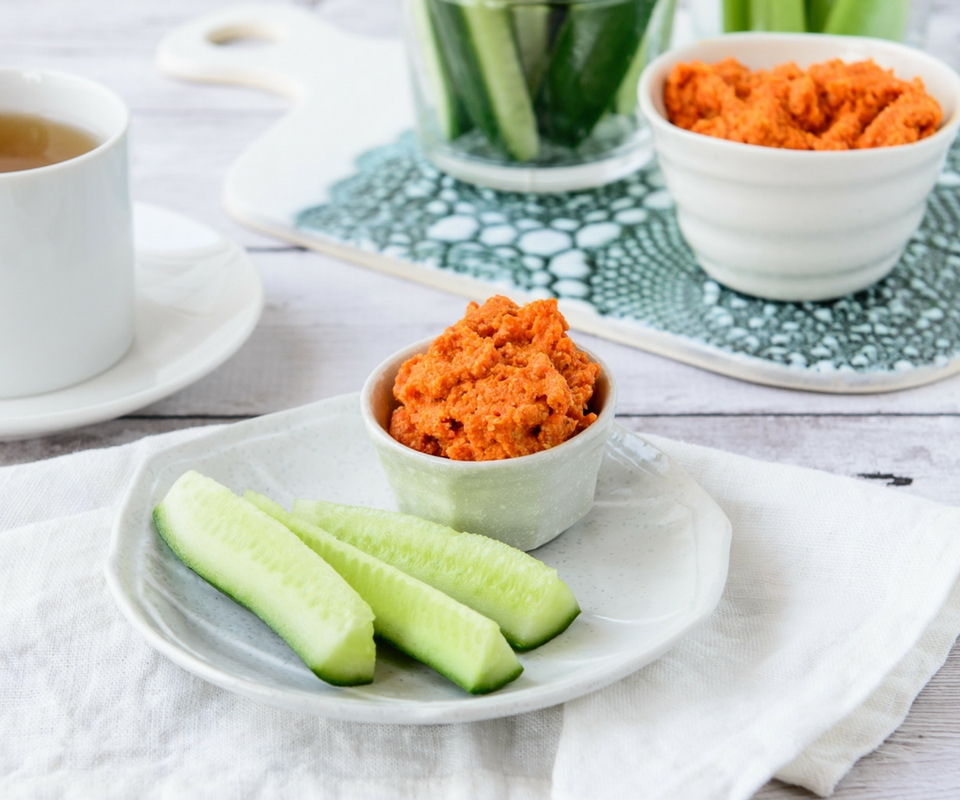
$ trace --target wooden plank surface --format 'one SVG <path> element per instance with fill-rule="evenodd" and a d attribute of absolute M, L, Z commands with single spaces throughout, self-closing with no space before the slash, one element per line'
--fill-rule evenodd
<path fill-rule="evenodd" d="M 51 67 L 87 75 L 116 89 L 133 108 L 132 162 L 134 198 L 186 213 L 248 246 L 266 284 L 266 305 L 262 320 L 248 342 L 230 361 L 198 383 L 133 415 L 77 431 L 0 446 L 0 464 L 12 464 L 131 441 L 168 430 L 245 418 L 356 390 L 371 369 L 400 344 L 434 335 L 463 312 L 464 299 L 281 244 L 236 225 L 218 202 L 223 173 L 243 148 L 283 114 L 287 100 L 247 89 L 183 84 L 159 76 L 153 65 L 154 47 L 164 33 L 190 17 L 225 4 L 216 0 L 9 0 L 0 4 L 0 64 Z M 908 392 L 856 397 L 818 395 L 749 385 L 595 338 L 579 336 L 610 364 L 620 383 L 619 421 L 633 430 L 652 432 L 760 458 L 818 468 L 848 476 L 870 475 L 893 490 L 960 505 L 960 377 Z M 859 762 L 839 787 L 838 798 L 960 798 L 960 649 L 955 649 L 944 668 L 922 693 L 903 726 L 879 750 Z M 322 0 L 316 12 L 349 29 L 388 37 L 396 32 L 398 16 L 394 0 Z M 928 48 L 960 69 L 960 1 L 933 0 Z M 809 797 L 809 793 L 772 781 L 756 795 L 764 800 Z"/>

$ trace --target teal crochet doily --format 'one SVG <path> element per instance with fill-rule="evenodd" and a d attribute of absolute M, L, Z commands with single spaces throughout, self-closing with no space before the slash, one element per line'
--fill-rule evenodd
<path fill-rule="evenodd" d="M 613 338 L 630 342 L 630 329 L 674 337 L 680 350 L 700 355 L 681 359 L 733 374 L 771 383 L 832 391 L 874 391 L 927 382 L 960 369 L 960 143 L 954 144 L 923 221 L 896 268 L 886 279 L 859 293 L 824 303 L 785 303 L 765 301 L 730 291 L 709 278 L 699 267 L 678 229 L 671 199 L 655 161 L 627 179 L 598 189 L 554 195 L 530 195 L 479 188 L 440 173 L 422 156 L 411 133 L 366 154 L 357 161 L 357 173 L 330 188 L 328 202 L 302 211 L 294 221 L 298 230 L 409 265 L 412 271 L 440 271 L 491 283 L 491 291 L 515 290 L 529 297 L 557 297 L 597 315 L 590 329 L 603 335 L 607 321 Z"/>

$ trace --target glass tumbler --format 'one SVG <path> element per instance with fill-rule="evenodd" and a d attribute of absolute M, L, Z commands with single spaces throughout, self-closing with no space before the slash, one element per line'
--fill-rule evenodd
<path fill-rule="evenodd" d="M 413 80 L 419 142 L 433 165 L 462 180 L 496 189 L 541 192 L 574 190 L 597 186 L 622 178 L 640 166 L 653 150 L 638 113 L 637 86 L 642 68 L 669 46 L 676 0 L 404 0 L 404 29 Z"/>

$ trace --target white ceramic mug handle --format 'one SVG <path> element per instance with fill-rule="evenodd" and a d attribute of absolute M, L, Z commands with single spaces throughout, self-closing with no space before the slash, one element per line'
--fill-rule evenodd
<path fill-rule="evenodd" d="M 354 37 L 323 22 L 314 13 L 298 7 L 257 4 L 248 4 L 228 8 L 202 16 L 175 29 L 160 42 L 157 53 L 157 67 L 166 74 L 189 80 L 239 84 L 258 87 L 300 100 L 311 90 L 321 62 L 325 62 L 323 42 Z M 229 41 L 244 38 L 263 40 L 257 47 L 230 47 Z"/>

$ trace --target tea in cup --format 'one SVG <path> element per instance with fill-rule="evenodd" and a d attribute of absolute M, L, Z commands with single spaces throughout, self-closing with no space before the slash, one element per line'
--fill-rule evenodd
<path fill-rule="evenodd" d="M 0 172 L 10 172 L 47 166 L 77 157 L 96 148 L 100 143 L 93 135 L 79 128 L 36 115 L 0 112 Z"/>
<path fill-rule="evenodd" d="M 129 112 L 119 96 L 90 80 L 54 71 L 0 68 L 0 397 L 26 396 L 55 390 L 88 379 L 115 364 L 131 346 L 134 332 L 134 259 L 127 148 Z"/>

